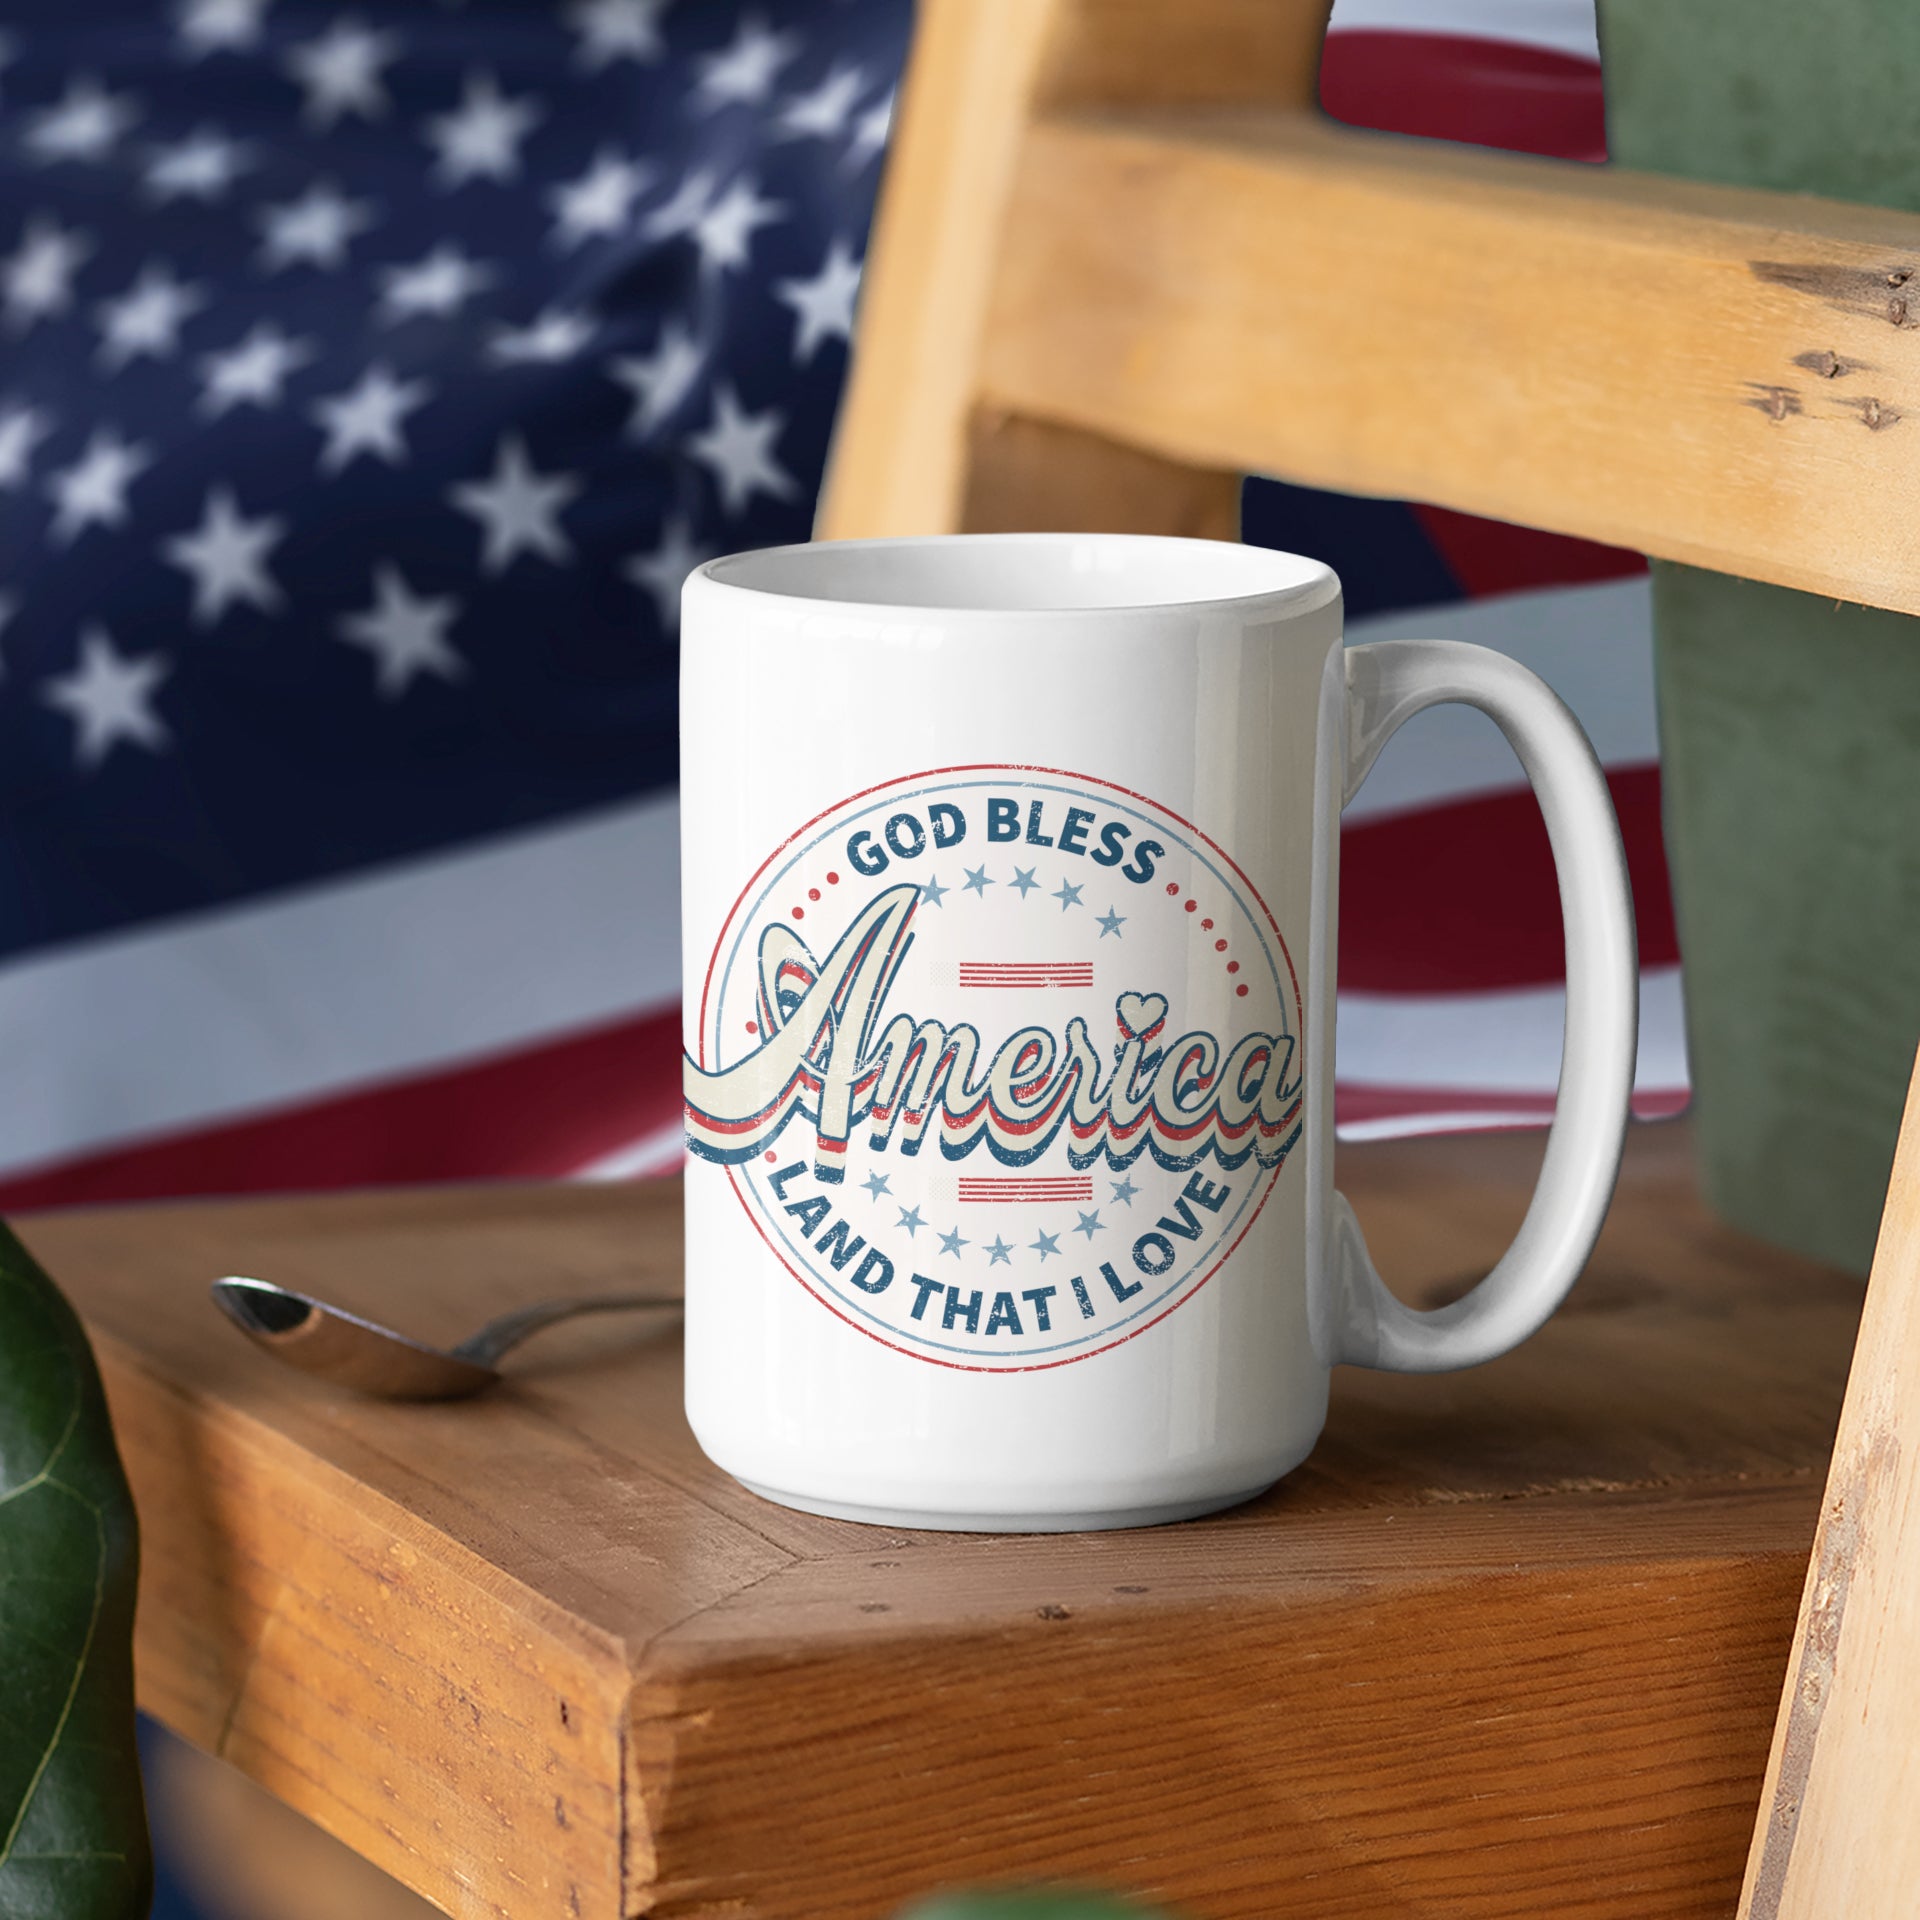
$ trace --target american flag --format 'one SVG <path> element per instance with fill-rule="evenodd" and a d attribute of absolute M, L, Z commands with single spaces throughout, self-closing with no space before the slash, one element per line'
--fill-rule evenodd
<path fill-rule="evenodd" d="M 625 1174 L 673 1164 L 679 1145 L 675 711 L 677 590 L 708 553 L 805 537 L 848 351 L 866 232 L 912 17 L 906 0 L 85 0 L 13 0 L 0 46 L 0 823 L 0 1204 L 498 1175 Z M 1557 909 L 1538 825 L 1510 755 L 1475 717 L 1439 714 L 1410 727 L 1363 790 L 1345 844 L 1340 1116 L 1350 1132 L 1540 1117 L 1552 1101 L 1561 1013 Z M 1637 871 L 1648 992 L 1642 1087 L 1654 1107 L 1684 1098 L 1678 979 L 1660 850 L 1646 587 L 1636 560 L 1445 515 L 1255 484 L 1249 535 L 1324 555 L 1345 578 L 1355 633 L 1454 633 L 1518 652 L 1570 698 L 1612 768 Z M 1512 144 L 1592 148 L 1599 90 L 1586 0 L 1340 0 L 1327 70 L 1333 111 Z M 1394 61 L 1432 82 L 1413 105 L 1393 92 Z"/>

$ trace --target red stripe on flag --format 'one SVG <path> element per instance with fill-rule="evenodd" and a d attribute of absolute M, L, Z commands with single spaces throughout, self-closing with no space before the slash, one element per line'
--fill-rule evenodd
<path fill-rule="evenodd" d="M 1641 554 L 1569 536 L 1550 533 L 1425 504 L 1415 504 L 1413 512 L 1466 595 L 1477 597 L 1643 575 L 1648 565 Z"/>
<path fill-rule="evenodd" d="M 1092 1199 L 1092 1180 L 1090 1176 L 1044 1176 L 960 1177 L 957 1195 L 962 1202 L 1063 1201 Z"/>
<path fill-rule="evenodd" d="M 502 1178 L 558 1178 L 679 1120 L 683 1110 L 679 1009 L 624 1020 L 555 1042 L 242 1120 L 147 1140 L 0 1181 L 0 1207 L 8 1210 L 159 1198 Z"/>
<path fill-rule="evenodd" d="M 1532 792 L 1522 789 L 1439 805 L 1348 826 L 1342 834 L 1339 981 L 1348 990 L 1409 993 L 1488 991 L 1563 981 L 1564 955 L 1558 888 L 1545 828 Z M 1642 966 L 1671 966 L 1679 956 L 1661 825 L 1659 768 L 1640 766 L 1612 769 L 1607 778 L 1628 855 Z"/>

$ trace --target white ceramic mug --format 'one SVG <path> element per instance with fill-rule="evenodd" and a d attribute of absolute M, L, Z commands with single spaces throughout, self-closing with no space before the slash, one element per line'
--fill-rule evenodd
<path fill-rule="evenodd" d="M 794 1507 L 894 1526 L 1026 1530 L 1127 1526 L 1197 1515 L 1259 1493 L 1305 1457 L 1323 1425 L 1333 1363 L 1429 1372 L 1505 1353 L 1549 1317 L 1583 1267 L 1612 1194 L 1628 1115 L 1637 1023 L 1635 944 L 1622 846 L 1599 766 L 1576 721 L 1543 682 L 1506 657 L 1461 643 L 1394 641 L 1343 650 L 1339 581 L 1314 560 L 1221 542 L 1031 534 L 818 544 L 734 555 L 702 566 L 684 589 L 682 674 L 688 1417 L 708 1456 L 756 1492 Z M 1415 711 L 1450 700 L 1482 708 L 1505 730 L 1539 795 L 1558 867 L 1566 934 L 1568 1012 L 1559 1102 L 1531 1209 L 1506 1257 L 1466 1298 L 1432 1313 L 1406 1309 L 1382 1285 L 1332 1174 L 1338 815 L 1390 734 Z"/>

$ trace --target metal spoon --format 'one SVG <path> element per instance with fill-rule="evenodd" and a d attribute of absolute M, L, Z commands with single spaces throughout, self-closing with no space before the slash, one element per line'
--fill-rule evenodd
<path fill-rule="evenodd" d="M 211 1283 L 213 1301 L 256 1344 L 296 1368 L 367 1395 L 398 1400 L 448 1400 L 473 1395 L 501 1379 L 496 1362 L 528 1336 L 559 1321 L 588 1313 L 680 1306 L 679 1297 L 653 1294 L 598 1295 L 540 1302 L 497 1316 L 450 1350 L 437 1349 L 333 1305 L 267 1281 L 234 1275 Z"/>

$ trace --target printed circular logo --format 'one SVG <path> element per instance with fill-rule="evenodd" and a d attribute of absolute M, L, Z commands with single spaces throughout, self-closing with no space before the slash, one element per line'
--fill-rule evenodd
<path fill-rule="evenodd" d="M 1194 1295 L 1250 1226 L 1303 1126 L 1300 991 L 1284 941 L 1264 904 L 1222 849 L 1154 801 L 1082 775 L 991 765 L 926 773 L 857 794 L 800 830 L 763 865 L 722 926 L 701 992 L 698 1053 L 684 1062 L 688 1144 L 695 1155 L 727 1165 L 741 1204 L 792 1274 L 824 1305 L 888 1345 L 940 1364 L 1014 1371 L 1082 1359 L 1136 1335 Z"/>

